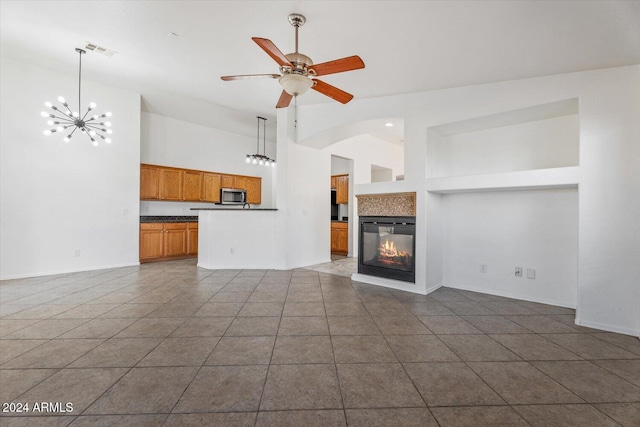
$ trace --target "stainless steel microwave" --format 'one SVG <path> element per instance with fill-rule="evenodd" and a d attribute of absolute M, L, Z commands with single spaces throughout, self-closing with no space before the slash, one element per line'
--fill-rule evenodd
<path fill-rule="evenodd" d="M 221 188 L 221 193 L 220 204 L 242 204 L 246 203 L 246 190 L 225 188 Z"/>

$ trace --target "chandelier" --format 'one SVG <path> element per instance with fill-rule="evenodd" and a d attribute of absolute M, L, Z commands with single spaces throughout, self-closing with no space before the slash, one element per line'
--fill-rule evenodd
<path fill-rule="evenodd" d="M 258 121 L 257 128 L 257 147 L 256 154 L 246 154 L 246 163 L 250 163 L 255 165 L 259 165 L 270 166 L 275 167 L 276 161 L 266 156 L 266 120 L 268 119 L 258 116 L 257 117 Z M 260 128 L 261 120 L 263 127 L 263 154 L 259 154 L 260 136 Z"/>
<path fill-rule="evenodd" d="M 80 60 L 79 65 L 78 111 L 72 111 L 64 97 L 60 96 L 58 100 L 64 107 L 57 107 L 50 102 L 45 102 L 45 106 L 51 109 L 53 113 L 42 111 L 41 116 L 48 118 L 47 125 L 56 127 L 44 131 L 45 136 L 58 132 L 64 132 L 71 127 L 70 132 L 64 138 L 64 142 L 69 142 L 75 132 L 78 130 L 88 136 L 94 146 L 98 146 L 98 137 L 107 143 L 111 143 L 111 139 L 106 136 L 112 133 L 112 129 L 108 129 L 112 124 L 108 121 L 101 121 L 113 115 L 109 112 L 99 115 L 90 115 L 90 112 L 96 108 L 96 103 L 90 102 L 86 112 L 81 117 L 79 112 L 81 104 L 81 69 L 82 55 L 86 53 L 84 50 L 77 48 L 74 50 L 79 53 Z"/>

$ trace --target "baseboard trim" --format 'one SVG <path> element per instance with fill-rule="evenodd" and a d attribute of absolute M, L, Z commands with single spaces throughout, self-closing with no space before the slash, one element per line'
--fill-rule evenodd
<path fill-rule="evenodd" d="M 576 309 L 576 305 L 564 302 L 541 298 L 534 298 L 526 297 L 512 293 L 506 292 L 498 292 L 482 288 L 466 286 L 462 286 L 454 284 L 449 283 L 445 283 L 443 286 L 455 289 L 464 290 L 509 298 L 511 298 L 526 301 L 557 306 L 567 308 Z"/>
<path fill-rule="evenodd" d="M 631 336 L 636 337 L 640 340 L 640 330 L 637 329 L 621 327 L 602 323 L 596 322 L 592 322 L 587 320 L 583 320 L 576 317 L 575 322 L 576 325 L 609 332 L 612 332 Z"/>
<path fill-rule="evenodd" d="M 112 265 L 91 267 L 89 268 L 76 269 L 53 271 L 21 274 L 17 275 L 5 276 L 0 276 L 0 280 L 9 280 L 29 278 L 48 276 L 56 275 L 69 274 L 91 271 L 102 270 L 135 266 L 139 266 L 141 262 L 137 262 L 133 263 L 117 264 Z"/>

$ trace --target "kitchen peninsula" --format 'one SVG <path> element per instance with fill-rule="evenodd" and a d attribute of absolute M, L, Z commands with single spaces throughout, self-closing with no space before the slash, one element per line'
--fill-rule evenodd
<path fill-rule="evenodd" d="M 277 257 L 277 241 L 276 237 L 277 221 L 277 208 L 255 208 L 245 209 L 239 208 L 192 208 L 193 211 L 198 211 L 199 232 L 198 245 L 198 266 L 207 269 L 244 269 L 248 268 L 267 269 L 273 269 L 279 261 Z"/>

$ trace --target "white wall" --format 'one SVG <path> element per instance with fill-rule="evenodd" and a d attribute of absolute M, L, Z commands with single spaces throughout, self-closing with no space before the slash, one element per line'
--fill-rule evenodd
<path fill-rule="evenodd" d="M 331 155 L 331 175 L 335 175 L 348 174 L 350 165 L 349 160 L 344 158 Z"/>
<path fill-rule="evenodd" d="M 346 109 L 327 104 L 298 107 L 298 140 L 311 142 L 314 135 L 321 135 L 331 130 L 381 117 L 405 117 L 405 178 L 410 186 L 420 190 L 427 175 L 427 129 L 449 123 L 571 99 L 579 99 L 580 181 L 579 185 L 578 268 L 578 293 L 577 322 L 588 326 L 640 336 L 640 289 L 637 285 L 640 275 L 640 166 L 640 65 L 566 74 L 386 97 L 353 100 Z M 419 191 L 417 229 L 420 240 L 416 242 L 416 255 L 427 256 L 420 248 L 426 244 L 426 226 L 430 221 Z M 428 271 L 423 276 L 418 268 L 416 276 L 423 286 L 435 280 Z"/>
<path fill-rule="evenodd" d="M 143 111 L 141 125 L 141 162 L 160 165 L 262 177 L 262 202 L 260 207 L 273 207 L 272 184 L 273 168 L 247 164 L 244 157 L 248 154 L 254 154 L 258 148 L 257 143 L 257 135 L 252 138 L 242 135 L 187 122 Z M 146 201 L 141 203 L 141 214 L 146 215 L 193 215 L 192 207 L 217 207 L 209 203 Z M 268 139 L 266 143 L 266 152 L 269 157 L 277 159 L 275 144 Z M 262 134 L 261 130 L 259 153 L 263 154 Z"/>
<path fill-rule="evenodd" d="M 97 102 L 97 112 L 112 111 L 113 143 L 93 147 L 87 137 L 76 134 L 69 143 L 64 143 L 60 134 L 44 136 L 42 132 L 47 128 L 46 121 L 39 113 L 45 109 L 44 101 L 55 101 L 61 94 L 69 100 L 70 106 L 77 109 L 78 74 L 62 74 L 2 57 L 0 64 L 0 142 L 1 148 L 0 187 L 1 201 L 0 230 L 0 269 L 2 279 L 138 264 L 140 116 L 140 98 L 138 94 L 99 84 L 82 77 L 83 104 Z M 79 248 L 80 257 L 73 256 Z"/>
<path fill-rule="evenodd" d="M 439 142 L 429 145 L 440 145 L 434 150 L 430 147 L 430 169 L 432 177 L 484 174 L 572 166 L 577 166 L 579 162 L 579 115 L 569 115 L 545 120 L 540 120 L 514 125 L 458 134 L 444 137 Z"/>
<path fill-rule="evenodd" d="M 448 286 L 575 308 L 577 302 L 578 220 L 578 191 L 573 189 L 557 190 L 494 192 L 443 195 L 444 223 L 444 284 Z M 515 277 L 515 266 L 524 268 L 524 278 Z M 527 268 L 536 269 L 535 280 L 527 279 Z M 480 273 L 480 264 L 487 264 L 487 273 Z"/>
<path fill-rule="evenodd" d="M 402 147 L 398 145 L 392 144 L 379 138 L 366 134 L 356 136 L 341 140 L 323 149 L 322 152 L 327 152 L 333 155 L 353 160 L 354 173 L 352 177 L 353 184 L 362 184 L 371 182 L 371 166 L 372 164 L 392 169 L 392 175 L 395 176 L 404 173 L 404 151 Z"/>
<path fill-rule="evenodd" d="M 286 254 L 278 268 L 297 268 L 330 261 L 330 191 L 331 157 L 330 153 L 298 145 L 294 141 L 292 135 L 296 132 L 293 128 L 293 109 L 278 109 L 278 146 L 279 160 L 276 173 L 278 191 L 276 205 L 278 209 L 276 238 L 280 241 L 277 247 L 278 254 Z"/>

